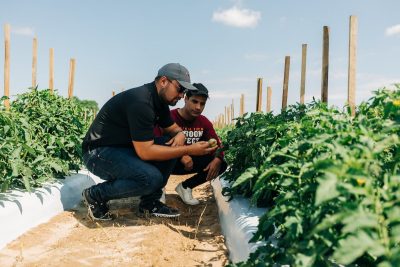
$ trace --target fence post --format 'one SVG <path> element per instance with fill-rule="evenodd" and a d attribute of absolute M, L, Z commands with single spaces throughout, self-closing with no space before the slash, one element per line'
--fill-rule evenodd
<path fill-rule="evenodd" d="M 328 81 L 329 61 L 329 35 L 330 31 L 328 26 L 324 26 L 323 29 L 323 45 L 322 66 L 322 71 L 321 92 L 321 98 L 322 102 L 327 103 L 328 103 Z"/>
<path fill-rule="evenodd" d="M 358 20 L 356 16 L 350 16 L 349 35 L 349 52 L 348 75 L 348 103 L 351 110 L 351 115 L 355 117 L 355 105 L 356 83 L 356 60 L 357 40 L 357 36 Z"/>
<path fill-rule="evenodd" d="M 231 111 L 231 115 L 232 123 L 233 125 L 233 121 L 235 117 L 234 114 L 234 101 L 232 98 Z"/>
<path fill-rule="evenodd" d="M 244 94 L 241 94 L 240 105 L 240 117 L 243 117 L 244 113 Z"/>
<path fill-rule="evenodd" d="M 262 78 L 258 78 L 257 81 L 257 93 L 256 108 L 256 112 L 260 112 L 262 108 L 262 80 L 263 80 Z"/>
<path fill-rule="evenodd" d="M 232 118 L 231 117 L 231 107 L 229 104 L 227 107 L 227 114 L 228 120 L 227 125 L 230 125 L 231 123 Z"/>
<path fill-rule="evenodd" d="M 37 37 L 33 38 L 33 51 L 32 68 L 32 88 L 35 88 L 37 84 L 36 80 L 37 74 Z"/>
<path fill-rule="evenodd" d="M 267 88 L 267 104 L 266 111 L 268 114 L 271 110 L 271 101 L 272 93 L 272 89 L 269 85 Z"/>
<path fill-rule="evenodd" d="M 69 79 L 68 94 L 68 98 L 72 98 L 73 96 L 74 82 L 75 64 L 75 59 L 70 59 L 70 66 Z"/>
<path fill-rule="evenodd" d="M 307 44 L 302 44 L 302 55 L 301 72 L 301 76 L 300 95 L 300 104 L 304 104 L 305 90 L 306 71 L 306 67 L 307 49 Z"/>
<path fill-rule="evenodd" d="M 224 126 L 226 126 L 228 122 L 227 113 L 227 108 L 225 105 L 225 111 L 224 122 Z"/>
<path fill-rule="evenodd" d="M 8 97 L 10 96 L 9 90 L 10 74 L 10 26 L 9 24 L 5 24 L 4 28 L 5 48 L 5 52 L 4 71 L 4 95 Z M 9 99 L 5 99 L 4 104 L 7 110 L 9 110 L 10 104 Z"/>
<path fill-rule="evenodd" d="M 115 96 L 115 91 L 112 91 L 112 96 Z"/>
<path fill-rule="evenodd" d="M 54 89 L 54 49 L 52 48 L 50 48 L 49 53 L 49 88 L 51 93 L 53 93 Z"/>
<path fill-rule="evenodd" d="M 285 58 L 284 77 L 283 87 L 282 102 L 282 110 L 285 110 L 287 106 L 288 90 L 289 79 L 290 61 L 290 56 L 286 56 Z"/>

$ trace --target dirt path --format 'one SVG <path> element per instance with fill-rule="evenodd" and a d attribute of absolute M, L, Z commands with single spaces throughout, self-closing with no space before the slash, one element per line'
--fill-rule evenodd
<path fill-rule="evenodd" d="M 179 220 L 164 219 L 151 217 L 147 220 L 136 216 L 137 202 L 132 199 L 111 203 L 111 211 L 118 217 L 111 222 L 105 222 L 95 223 L 86 218 L 86 210 L 82 204 L 74 211 L 63 212 L 49 221 L 29 231 L 0 251 L 0 266 L 125 266 L 223 266 L 228 263 L 227 252 L 219 224 L 217 207 L 212 192 L 212 188 L 208 183 L 195 189 L 193 195 L 201 200 L 201 204 L 193 207 L 183 204 L 174 190 L 177 183 L 184 180 L 185 176 L 171 176 L 167 188 L 167 204 L 177 208 L 182 212 Z"/>

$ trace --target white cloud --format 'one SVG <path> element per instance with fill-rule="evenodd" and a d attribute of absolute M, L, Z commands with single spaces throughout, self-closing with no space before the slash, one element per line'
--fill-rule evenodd
<path fill-rule="evenodd" d="M 33 28 L 29 27 L 16 27 L 12 26 L 11 28 L 11 32 L 17 35 L 27 36 L 31 37 L 35 36 L 35 32 Z"/>
<path fill-rule="evenodd" d="M 392 26 L 386 29 L 385 32 L 386 36 L 400 35 L 400 24 L 398 24 L 393 26 Z"/>
<path fill-rule="evenodd" d="M 241 9 L 234 5 L 232 8 L 225 10 L 214 12 L 212 19 L 213 21 L 220 22 L 229 26 L 237 27 L 242 28 L 255 27 L 258 23 L 261 18 L 261 14 L 260 12 L 247 9 Z"/>

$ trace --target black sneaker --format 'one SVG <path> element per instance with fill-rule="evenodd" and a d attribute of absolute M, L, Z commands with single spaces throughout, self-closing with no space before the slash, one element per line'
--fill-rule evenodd
<path fill-rule="evenodd" d="M 175 218 L 180 216 L 180 212 L 176 209 L 168 206 L 158 200 L 154 201 L 154 202 L 152 207 L 144 207 L 139 204 L 139 216 L 145 217 L 148 215 L 157 216 L 155 217 Z"/>
<path fill-rule="evenodd" d="M 91 197 L 89 191 L 90 193 L 89 188 L 82 190 L 82 195 L 84 203 L 87 206 L 88 210 L 88 216 L 93 220 L 108 221 L 113 219 L 109 211 L 108 205 L 105 203 L 100 203 L 96 201 Z"/>

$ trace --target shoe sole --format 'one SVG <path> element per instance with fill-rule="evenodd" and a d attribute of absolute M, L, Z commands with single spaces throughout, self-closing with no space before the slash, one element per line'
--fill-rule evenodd
<path fill-rule="evenodd" d="M 88 210 L 87 216 L 93 221 L 111 221 L 112 219 L 113 218 L 106 219 L 98 218 L 94 216 L 90 207 L 90 205 L 85 196 L 84 193 L 82 193 L 83 201 Z"/>
<path fill-rule="evenodd" d="M 151 216 L 161 218 L 176 218 L 180 216 L 182 214 L 175 214 L 171 215 L 156 213 L 143 212 L 139 212 L 137 213 L 138 217 L 145 218 L 149 218 Z"/>
<path fill-rule="evenodd" d="M 176 218 L 180 216 L 180 214 L 170 215 L 163 214 L 151 213 L 150 215 L 155 217 L 164 218 Z"/>

